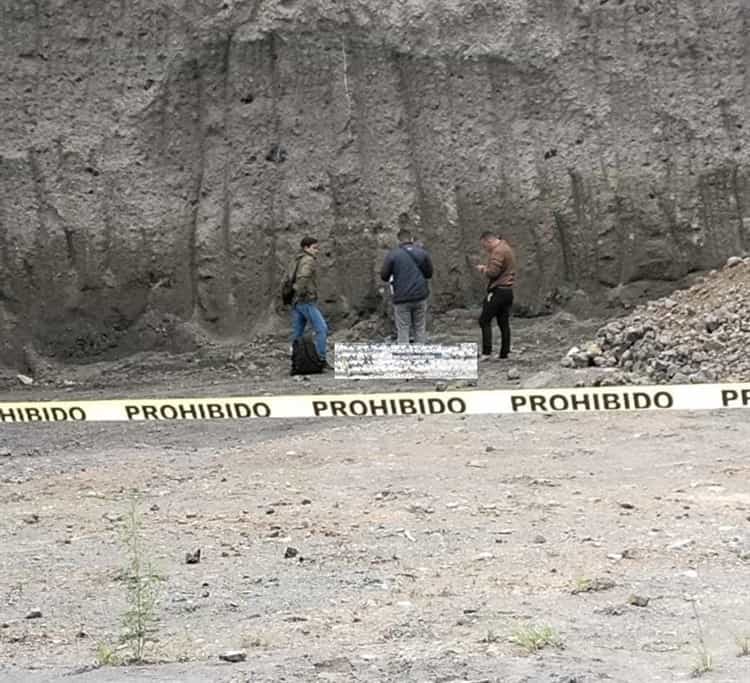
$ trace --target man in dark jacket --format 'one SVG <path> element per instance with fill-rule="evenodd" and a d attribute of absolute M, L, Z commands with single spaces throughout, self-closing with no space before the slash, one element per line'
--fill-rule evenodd
<path fill-rule="evenodd" d="M 386 256 L 381 269 L 381 279 L 386 282 L 392 281 L 394 317 L 397 331 L 397 343 L 404 344 L 409 343 L 411 330 L 416 343 L 426 343 L 426 311 L 429 288 L 427 281 L 433 276 L 433 266 L 429 253 L 423 248 L 415 245 L 410 229 L 402 228 L 397 235 L 399 246 L 391 250 Z"/>
<path fill-rule="evenodd" d="M 304 237 L 300 243 L 301 251 L 293 260 L 289 267 L 289 277 L 293 281 L 294 293 L 292 312 L 292 341 L 303 336 L 306 325 L 310 324 L 315 334 L 315 346 L 321 361 L 326 362 L 328 325 L 317 305 L 318 294 L 317 285 L 316 259 L 320 249 L 319 241 L 312 237 Z"/>

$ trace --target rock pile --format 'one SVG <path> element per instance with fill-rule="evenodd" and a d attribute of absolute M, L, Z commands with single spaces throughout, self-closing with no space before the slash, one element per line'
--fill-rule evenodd
<path fill-rule="evenodd" d="M 594 366 L 615 369 L 619 380 L 630 383 L 680 384 L 725 381 L 750 381 L 750 258 L 731 257 L 720 271 L 712 271 L 690 288 L 674 292 L 671 296 L 640 306 L 627 316 L 610 322 L 597 331 L 595 340 L 582 347 L 573 347 L 562 360 L 562 366 L 577 368 Z"/>

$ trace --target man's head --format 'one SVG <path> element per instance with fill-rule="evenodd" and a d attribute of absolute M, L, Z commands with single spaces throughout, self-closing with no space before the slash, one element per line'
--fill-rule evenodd
<path fill-rule="evenodd" d="M 489 231 L 484 231 L 480 236 L 480 243 L 485 250 L 490 251 L 492 250 L 500 239 L 496 233 Z"/>
<path fill-rule="evenodd" d="M 302 238 L 300 245 L 303 251 L 313 256 L 317 255 L 320 249 L 319 241 L 313 237 L 307 236 Z"/>
<path fill-rule="evenodd" d="M 413 241 L 413 235 L 411 230 L 405 227 L 399 229 L 397 235 L 397 239 L 399 243 L 405 243 Z"/>

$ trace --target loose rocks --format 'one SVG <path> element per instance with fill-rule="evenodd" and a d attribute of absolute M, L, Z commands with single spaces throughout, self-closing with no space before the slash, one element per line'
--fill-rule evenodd
<path fill-rule="evenodd" d="M 647 607 L 650 601 L 648 597 L 636 595 L 637 594 L 631 594 L 628 599 L 628 604 L 635 606 L 642 607 Z"/>
<path fill-rule="evenodd" d="M 621 383 L 675 384 L 726 381 L 744 382 L 750 380 L 750 356 L 744 351 L 750 344 L 750 298 L 747 293 L 750 282 L 750 258 L 732 257 L 723 270 L 711 272 L 701 281 L 688 289 L 676 291 L 671 296 L 640 306 L 628 316 L 611 322 L 598 330 L 595 340 L 587 344 L 573 347 L 562 360 L 562 366 L 576 368 L 595 366 L 621 369 Z"/>
<path fill-rule="evenodd" d="M 233 651 L 228 651 L 223 653 L 218 656 L 220 660 L 232 663 L 236 663 L 245 661 L 247 656 L 245 652 L 238 650 Z"/>
<path fill-rule="evenodd" d="M 199 564 L 201 557 L 201 552 L 200 548 L 192 552 L 187 552 L 185 556 L 185 564 Z"/>

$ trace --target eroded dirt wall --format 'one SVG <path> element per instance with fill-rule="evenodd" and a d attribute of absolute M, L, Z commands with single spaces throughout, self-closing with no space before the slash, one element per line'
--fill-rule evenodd
<path fill-rule="evenodd" d="M 134 331 L 188 321 L 223 335 L 281 323 L 274 310 L 281 270 L 305 232 L 323 240 L 321 296 L 331 316 L 366 314 L 381 305 L 376 269 L 401 220 L 410 220 L 435 257 L 435 310 L 474 304 L 482 289 L 470 266 L 480 231 L 497 227 L 515 244 L 521 265 L 517 299 L 522 309 L 537 313 L 575 289 L 610 287 L 640 279 L 673 279 L 747 250 L 750 243 L 750 186 L 747 142 L 750 48 L 750 9 L 744 0 L 611 0 L 607 2 L 471 1 L 361 3 L 256 1 L 4 0 L 0 17 L 0 333 L 3 356 L 14 359 L 25 342 L 66 357 L 87 357 L 126 341 L 135 348 L 144 337 Z"/>

